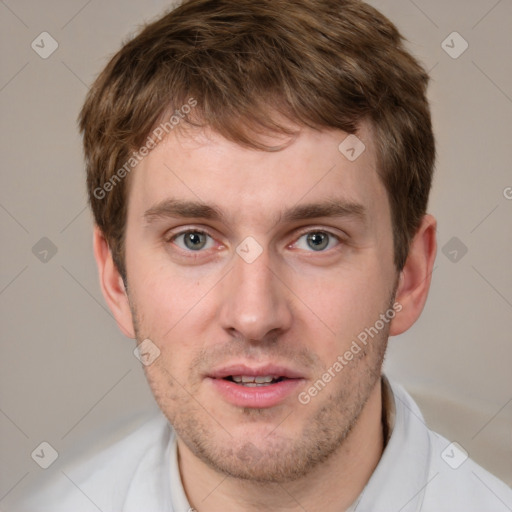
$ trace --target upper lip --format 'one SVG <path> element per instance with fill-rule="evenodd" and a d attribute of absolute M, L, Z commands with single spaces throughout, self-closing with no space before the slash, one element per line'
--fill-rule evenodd
<path fill-rule="evenodd" d="M 268 364 L 257 366 L 249 366 L 245 364 L 233 364 L 231 365 L 223 366 L 213 370 L 208 373 L 207 377 L 220 379 L 232 376 L 250 376 L 254 377 L 261 376 L 267 376 L 282 377 L 292 379 L 305 378 L 303 374 L 297 371 L 282 365 Z"/>

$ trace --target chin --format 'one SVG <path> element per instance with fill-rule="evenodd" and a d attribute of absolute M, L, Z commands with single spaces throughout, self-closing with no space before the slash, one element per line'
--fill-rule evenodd
<path fill-rule="evenodd" d="M 294 481 L 305 477 L 319 461 L 315 462 L 308 457 L 304 457 L 304 453 L 298 452 L 294 448 L 288 450 L 269 447 L 264 450 L 258 448 L 250 442 L 246 442 L 239 449 L 230 451 L 232 453 L 213 457 L 201 457 L 211 468 L 232 478 L 263 484 L 274 483 L 284 483 Z"/>
<path fill-rule="evenodd" d="M 265 484 L 293 482 L 304 478 L 318 465 L 330 458 L 341 446 L 350 428 L 340 428 L 340 423 L 324 421 L 327 419 L 323 414 L 307 426 L 300 428 L 295 424 L 290 432 L 285 429 L 285 425 L 260 428 L 254 424 L 245 429 L 237 429 L 228 433 L 224 431 L 205 436 L 196 421 L 193 429 L 189 424 L 177 429 L 178 435 L 194 455 L 214 471 L 239 480 Z"/>

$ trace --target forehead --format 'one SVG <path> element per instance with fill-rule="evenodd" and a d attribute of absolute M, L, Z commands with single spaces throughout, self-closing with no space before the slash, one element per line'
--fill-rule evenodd
<path fill-rule="evenodd" d="M 360 206 L 369 214 L 377 212 L 387 204 L 385 190 L 378 175 L 374 143 L 369 125 L 362 125 L 357 138 L 339 130 L 320 131 L 302 127 L 295 137 L 265 136 L 264 144 L 282 148 L 275 151 L 264 151 L 240 146 L 207 129 L 192 128 L 171 134 L 150 153 L 134 170 L 131 178 L 129 197 L 129 219 L 142 220 L 146 212 L 168 200 L 184 200 L 213 207 L 218 220 L 234 223 L 264 221 L 274 223 L 293 207 L 315 203 L 319 200 L 342 201 L 345 205 Z"/>

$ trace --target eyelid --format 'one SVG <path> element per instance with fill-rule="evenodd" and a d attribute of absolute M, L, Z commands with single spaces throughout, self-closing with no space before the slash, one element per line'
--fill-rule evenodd
<path fill-rule="evenodd" d="M 165 234 L 164 236 L 166 241 L 170 242 L 171 241 L 178 236 L 191 232 L 204 234 L 209 236 L 213 238 L 213 236 L 208 231 L 203 228 L 189 227 L 186 228 L 179 231 L 168 230 Z"/>
<path fill-rule="evenodd" d="M 332 228 L 328 228 L 320 226 L 309 226 L 301 230 L 300 230 L 296 236 L 295 241 L 296 241 L 301 237 L 306 234 L 319 232 L 326 233 L 336 238 L 341 241 L 344 241 L 348 236 L 347 234 L 340 231 Z"/>

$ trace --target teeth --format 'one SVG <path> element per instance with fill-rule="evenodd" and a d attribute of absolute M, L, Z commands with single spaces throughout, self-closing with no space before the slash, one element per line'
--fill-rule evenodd
<path fill-rule="evenodd" d="M 273 378 L 272 376 L 258 376 L 255 378 L 255 382 L 258 383 L 268 383 L 272 382 Z"/>
<path fill-rule="evenodd" d="M 237 383 L 246 385 L 250 387 L 263 384 L 270 384 L 277 377 L 271 376 L 232 376 L 233 381 Z"/>

